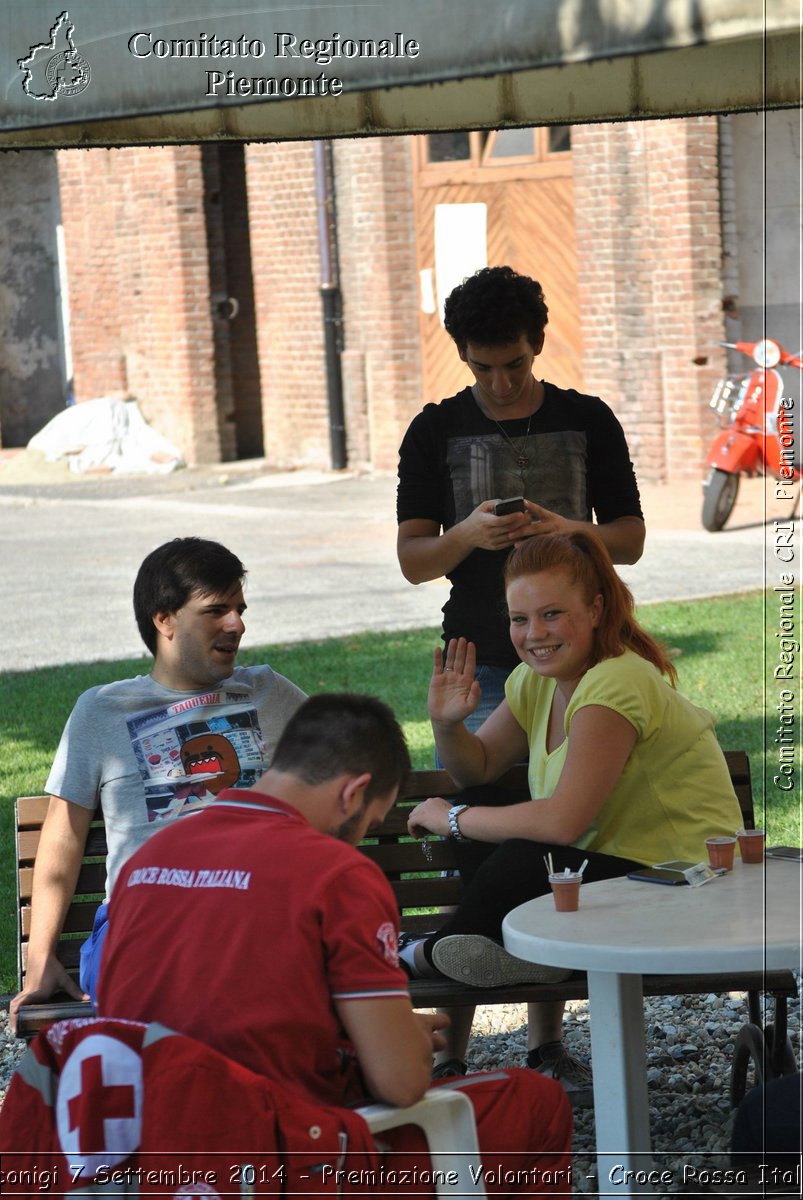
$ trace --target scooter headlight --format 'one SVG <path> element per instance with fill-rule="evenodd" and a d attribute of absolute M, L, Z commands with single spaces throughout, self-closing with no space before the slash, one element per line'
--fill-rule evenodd
<path fill-rule="evenodd" d="M 764 339 L 756 343 L 753 353 L 754 360 L 760 368 L 769 369 L 774 368 L 780 362 L 781 356 L 781 348 L 778 343 L 771 339 Z"/>

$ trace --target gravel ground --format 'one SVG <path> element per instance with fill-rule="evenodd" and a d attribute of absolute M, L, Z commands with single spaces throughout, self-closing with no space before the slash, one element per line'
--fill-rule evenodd
<path fill-rule="evenodd" d="M 726 1168 L 731 1122 L 729 1097 L 730 1065 L 735 1036 L 747 1019 L 746 1000 L 741 992 L 721 995 L 677 996 L 646 999 L 645 1006 L 651 1127 L 655 1164 L 671 1173 L 673 1181 L 664 1194 L 707 1194 L 703 1171 Z M 524 1064 L 526 1049 L 526 1005 L 497 1005 L 478 1008 L 468 1057 L 469 1069 L 479 1071 Z M 575 1195 L 599 1195 L 595 1174 L 593 1109 L 575 1113 L 573 1182 Z M 579 1001 L 568 1004 L 564 1027 L 566 1044 L 573 1054 L 591 1059 L 587 1002 Z M 9 1032 L 6 1008 L 0 1012 L 0 1099 L 4 1094 L 12 1071 L 24 1048 Z M 801 1013 L 799 998 L 788 1004 L 789 1032 L 799 1062 L 800 1058 Z M 603 1184 L 602 1193 L 625 1195 L 627 1189 Z M 688 1173 L 695 1169 L 701 1173 L 691 1182 Z"/>
<path fill-rule="evenodd" d="M 673 1176 L 663 1194 L 707 1194 L 705 1172 L 727 1169 L 732 1117 L 729 1095 L 731 1060 L 735 1037 L 748 1019 L 746 998 L 742 992 L 720 995 L 674 996 L 645 999 L 645 1021 L 652 1144 L 655 1165 Z M 473 1037 L 467 1062 L 471 1070 L 485 1070 L 501 1066 L 522 1066 L 526 1051 L 526 1006 L 493 1006 L 479 1009 Z M 575 1112 L 573 1179 L 575 1194 L 597 1195 L 593 1108 Z M 569 1002 L 564 1023 L 564 1041 L 571 1053 L 590 1061 L 590 1032 L 587 1001 Z M 801 1041 L 800 999 L 788 1002 L 789 1033 L 799 1062 Z M 601 1194 L 626 1195 L 628 1190 L 612 1182 L 602 1184 Z M 743 1187 L 733 1194 L 747 1193 Z"/>

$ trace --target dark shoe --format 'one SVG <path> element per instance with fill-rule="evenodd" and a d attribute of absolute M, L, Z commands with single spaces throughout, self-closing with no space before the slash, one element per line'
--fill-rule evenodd
<path fill-rule="evenodd" d="M 434 943 L 431 954 L 433 964 L 441 973 L 454 980 L 476 987 L 494 987 L 530 983 L 552 983 L 564 980 L 572 974 L 571 970 L 532 963 L 509 954 L 500 944 L 482 935 L 450 935 Z"/>
<path fill-rule="evenodd" d="M 562 1042 L 554 1042 L 530 1051 L 527 1058 L 527 1065 L 542 1075 L 555 1079 L 565 1090 L 573 1108 L 591 1107 L 593 1103 L 593 1078 L 591 1068 L 584 1062 L 567 1052 Z"/>
<path fill-rule="evenodd" d="M 439 1064 L 433 1068 L 431 1076 L 432 1080 L 436 1080 L 453 1077 L 461 1077 L 466 1075 L 467 1071 L 467 1066 L 463 1061 L 456 1059 L 449 1059 Z"/>

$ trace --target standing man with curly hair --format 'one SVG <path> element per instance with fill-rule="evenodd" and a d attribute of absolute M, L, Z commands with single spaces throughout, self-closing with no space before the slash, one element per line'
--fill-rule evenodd
<path fill-rule="evenodd" d="M 559 388 L 533 375 L 534 362 L 544 347 L 548 310 L 540 283 L 505 266 L 482 269 L 453 290 L 444 303 L 444 324 L 476 382 L 438 404 L 427 404 L 408 429 L 401 445 L 397 507 L 399 563 L 406 578 L 416 584 L 447 575 L 452 589 L 444 609 L 443 640 L 463 636 L 475 643 L 483 699 L 474 717 L 475 727 L 504 699 L 504 680 L 518 661 L 510 641 L 502 582 L 503 565 L 510 549 L 523 538 L 549 533 L 564 533 L 593 524 L 615 563 L 635 563 L 642 554 L 645 530 L 634 471 L 621 425 L 602 399 Z M 524 510 L 498 516 L 493 513 L 497 500 L 521 496 Z"/>
<path fill-rule="evenodd" d="M 444 304 L 444 324 L 475 383 L 437 404 L 427 404 L 406 432 L 400 450 L 398 498 L 398 558 L 406 579 L 416 584 L 446 576 L 452 587 L 443 612 L 443 640 L 464 637 L 475 645 L 481 700 L 466 726 L 476 730 L 505 698 L 505 680 L 519 660 L 510 639 L 502 576 L 509 550 L 526 538 L 593 527 L 615 563 L 636 563 L 643 552 L 645 529 L 635 475 L 622 427 L 610 408 L 599 398 L 560 388 L 533 375 L 534 362 L 543 350 L 548 312 L 540 283 L 505 266 L 481 269 L 452 291 Z M 559 1045 L 562 1005 L 531 1005 L 531 1054 Z M 450 1032 L 452 1043 L 443 1060 L 459 1067 L 469 1030 L 454 1014 Z M 575 1091 L 591 1098 L 587 1075 L 577 1063 Z M 520 497 L 503 515 L 495 512 L 498 501 Z M 567 1073 L 562 1055 L 562 1081 L 569 1091 L 572 1064 Z"/>

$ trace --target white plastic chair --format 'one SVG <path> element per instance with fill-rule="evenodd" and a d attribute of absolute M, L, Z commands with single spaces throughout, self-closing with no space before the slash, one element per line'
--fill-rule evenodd
<path fill-rule="evenodd" d="M 401 1108 L 377 1104 L 356 1109 L 366 1121 L 372 1133 L 376 1134 L 408 1124 L 415 1124 L 421 1128 L 427 1140 L 433 1173 L 437 1172 L 436 1194 L 440 1197 L 471 1196 L 472 1200 L 484 1200 L 486 1193 L 484 1189 L 476 1125 L 473 1107 L 464 1092 L 446 1087 L 429 1089 L 421 1100 L 412 1106 Z"/>

